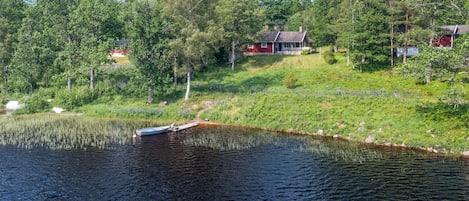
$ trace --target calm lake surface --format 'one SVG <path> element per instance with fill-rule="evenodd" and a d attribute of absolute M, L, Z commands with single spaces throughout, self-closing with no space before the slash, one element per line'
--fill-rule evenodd
<path fill-rule="evenodd" d="M 184 133 L 160 135 L 142 138 L 132 138 L 129 133 L 129 143 L 116 144 L 107 149 L 88 148 L 84 149 L 54 150 L 38 147 L 27 149 L 11 145 L 0 146 L 0 200 L 469 200 L 469 161 L 461 159 L 453 159 L 409 150 L 372 147 L 338 140 L 296 135 L 277 134 L 272 132 L 225 127 L 217 128 L 197 128 Z"/>

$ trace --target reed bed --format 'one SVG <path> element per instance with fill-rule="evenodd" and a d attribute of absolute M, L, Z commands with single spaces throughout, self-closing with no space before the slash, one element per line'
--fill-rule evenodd
<path fill-rule="evenodd" d="M 346 142 L 341 140 L 333 140 L 322 138 L 313 138 L 310 136 L 286 135 L 267 131 L 256 131 L 234 128 L 218 127 L 209 129 L 186 136 L 182 141 L 183 145 L 202 147 L 226 151 L 231 151 L 244 150 L 267 145 L 290 147 L 293 152 L 299 152 L 312 153 L 317 156 L 331 158 L 337 161 L 344 161 L 358 163 L 383 159 L 385 157 L 382 151 L 373 150 L 366 147 L 359 143 Z"/>
<path fill-rule="evenodd" d="M 197 132 L 193 134 L 185 136 L 185 137 L 182 141 L 183 145 L 204 147 L 226 151 L 239 150 L 243 150 L 261 146 L 271 144 L 279 145 L 281 142 L 279 135 L 274 135 L 270 133 L 264 131 L 252 132 L 252 130 L 233 128 L 218 127 L 216 128 L 207 129 L 202 132 Z"/>
<path fill-rule="evenodd" d="M 0 117 L 0 145 L 8 145 L 15 146 L 26 149 L 43 148 L 55 150 L 60 149 L 86 149 L 91 147 L 101 149 L 110 149 L 117 144 L 127 144 L 131 142 L 132 136 L 136 129 L 150 122 L 141 122 L 126 120 L 110 120 L 82 117 L 72 117 L 56 115 L 33 115 L 31 116 L 6 116 Z"/>
<path fill-rule="evenodd" d="M 372 161 L 380 160 L 385 158 L 383 152 L 367 148 L 363 144 L 359 143 L 348 142 L 339 140 L 317 140 L 309 138 L 303 138 L 303 143 L 300 144 L 296 150 L 301 152 L 312 153 L 317 156 L 329 158 L 333 159 L 337 161 L 343 161 L 357 163 L 362 163 Z"/>

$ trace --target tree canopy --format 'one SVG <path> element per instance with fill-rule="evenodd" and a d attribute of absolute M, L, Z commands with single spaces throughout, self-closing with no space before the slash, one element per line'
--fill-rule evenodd
<path fill-rule="evenodd" d="M 105 71 L 113 61 L 110 56 L 110 50 L 116 47 L 116 40 L 123 39 L 129 41 L 129 56 L 135 71 L 120 76 L 124 83 L 120 85 L 132 86 L 136 95 L 146 94 L 148 102 L 152 102 L 157 96 L 167 94 L 171 80 L 176 84 L 178 80 L 183 80 L 187 86 L 185 99 L 189 99 L 191 76 L 217 63 L 230 62 L 234 71 L 236 57 L 266 29 L 274 30 L 296 31 L 301 27 L 313 40 L 313 47 L 333 46 L 335 50 L 345 50 L 353 67 L 362 70 L 371 70 L 384 66 L 393 67 L 407 62 L 406 54 L 402 58 L 396 58 L 396 48 L 420 45 L 422 51 L 428 51 L 412 59 L 407 66 L 412 65 L 428 76 L 439 75 L 443 72 L 456 72 L 463 69 L 468 46 L 462 45 L 450 50 L 443 50 L 431 48 L 431 41 L 443 32 L 437 27 L 469 23 L 469 3 L 464 0 L 268 0 L 253 1 L 249 0 L 74 0 L 67 1 L 53 0 L 24 1 L 20 0 L 0 0 L 0 93 L 32 93 L 41 89 L 54 88 L 72 91 L 74 87 L 85 88 L 95 97 L 96 89 L 101 93 L 109 93 L 120 88 L 108 77 L 117 76 Z M 436 58 L 445 58 L 445 63 L 431 62 Z M 461 38 L 459 44 L 467 44 Z M 446 58 L 447 54 L 452 54 L 452 58 Z"/>

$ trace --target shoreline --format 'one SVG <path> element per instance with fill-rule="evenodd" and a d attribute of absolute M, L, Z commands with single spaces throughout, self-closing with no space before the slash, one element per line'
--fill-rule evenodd
<path fill-rule="evenodd" d="M 373 142 L 360 141 L 347 138 L 343 137 L 339 135 L 332 135 L 313 133 L 293 131 L 277 130 L 273 129 L 269 129 L 257 127 L 238 125 L 216 122 L 201 120 L 192 120 L 191 122 L 198 122 L 200 126 L 213 127 L 220 126 L 241 127 L 239 128 L 255 129 L 269 131 L 286 134 L 306 135 L 313 136 L 324 137 L 342 140 L 350 142 L 354 142 L 361 143 L 364 145 L 369 145 L 377 147 L 381 147 L 400 148 L 419 151 L 425 152 L 436 155 L 441 156 L 445 156 L 461 158 L 469 158 L 469 151 L 465 151 L 461 153 L 453 153 L 445 151 L 434 149 L 430 147 L 429 148 L 421 147 L 413 147 L 408 145 L 402 144 L 396 144 L 388 142 L 381 144 Z"/>

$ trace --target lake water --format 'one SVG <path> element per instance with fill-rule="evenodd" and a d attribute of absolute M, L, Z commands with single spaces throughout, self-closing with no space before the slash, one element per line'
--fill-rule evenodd
<path fill-rule="evenodd" d="M 0 200 L 7 200 L 469 200 L 469 161 L 461 159 L 453 159 L 404 149 L 371 147 L 339 140 L 313 137 L 281 134 L 263 131 L 224 127 L 218 128 L 197 128 L 187 132 L 176 134 L 167 134 L 142 138 L 132 138 L 129 133 L 129 143 L 114 145 L 108 149 L 89 148 L 85 149 L 57 150 L 38 148 L 25 149 L 12 145 L 0 146 Z M 212 144 L 207 147 L 204 143 Z"/>

